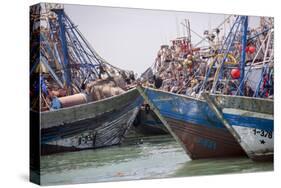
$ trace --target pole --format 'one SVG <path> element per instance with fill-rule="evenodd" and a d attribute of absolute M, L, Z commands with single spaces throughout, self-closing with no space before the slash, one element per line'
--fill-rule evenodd
<path fill-rule="evenodd" d="M 62 44 L 63 60 L 64 73 L 66 80 L 65 79 L 67 87 L 68 89 L 69 87 L 72 94 L 71 83 L 71 75 L 70 64 L 68 58 L 69 58 L 68 55 L 67 42 L 65 32 L 65 26 L 63 22 L 64 10 L 62 9 L 53 9 L 53 11 L 57 14 L 58 18 L 59 28 L 60 26 L 60 39 Z"/>
<path fill-rule="evenodd" d="M 190 26 L 190 22 L 188 19 L 188 33 L 189 43 L 189 47 L 190 51 L 192 47 L 191 44 L 191 37 Z"/>
<path fill-rule="evenodd" d="M 244 81 L 245 65 L 246 53 L 247 37 L 248 20 L 248 17 L 246 16 L 242 16 L 241 19 L 243 19 L 243 26 L 241 27 L 242 39 L 242 49 L 241 53 L 240 70 L 240 77 L 239 81 L 240 89 L 239 87 L 240 93 L 240 95 L 244 95 Z"/>

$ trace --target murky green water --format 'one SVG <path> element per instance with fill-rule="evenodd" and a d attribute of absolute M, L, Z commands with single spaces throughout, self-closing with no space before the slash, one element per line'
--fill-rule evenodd
<path fill-rule="evenodd" d="M 41 165 L 42 185 L 51 184 L 61 184 L 80 183 L 95 182 L 112 181 L 144 179 L 171 177 L 178 177 L 200 175 L 220 174 L 225 173 L 239 173 L 263 171 L 269 171 L 273 170 L 273 163 L 269 162 L 265 163 L 256 163 L 245 157 L 241 158 L 223 159 L 199 160 L 191 161 L 181 148 L 173 139 L 168 136 L 160 136 L 155 137 L 144 138 L 142 144 L 134 145 L 125 145 L 93 150 L 66 153 L 47 156 L 42 157 Z"/>

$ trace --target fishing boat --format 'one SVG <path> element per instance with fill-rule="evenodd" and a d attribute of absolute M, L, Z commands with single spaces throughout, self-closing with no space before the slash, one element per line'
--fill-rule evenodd
<path fill-rule="evenodd" d="M 40 114 L 41 124 L 41 153 L 42 155 L 46 154 L 69 151 L 75 151 L 84 149 L 97 148 L 114 145 L 121 143 L 122 139 L 132 124 L 137 114 L 142 103 L 142 99 L 136 89 L 132 89 L 123 94 L 98 101 L 85 104 L 77 105 L 72 107 L 59 109 L 53 111 L 43 112 Z"/>
<path fill-rule="evenodd" d="M 217 116 L 229 131 L 235 138 L 250 158 L 255 161 L 272 161 L 274 152 L 274 133 L 273 100 L 269 99 L 256 98 L 250 97 L 240 96 L 218 95 L 210 95 L 204 92 L 204 97 L 212 110 L 216 113 Z"/>
<path fill-rule="evenodd" d="M 65 12 L 62 5 L 41 3 L 35 6 L 31 9 L 31 22 L 30 27 L 31 31 L 30 44 L 31 49 L 30 72 L 30 111 L 31 121 L 30 128 L 32 136 L 36 138 L 41 147 L 30 145 L 43 155 L 61 152 L 82 150 L 83 149 L 97 148 L 114 145 L 121 143 L 123 137 L 131 126 L 137 114 L 142 103 L 142 99 L 137 90 L 133 88 L 132 80 L 134 80 L 133 73 L 123 70 L 112 65 L 99 56 L 69 17 Z"/>
<path fill-rule="evenodd" d="M 242 156 L 246 154 L 233 136 L 217 117 L 216 115 L 208 105 L 206 101 L 201 99 L 159 90 L 146 87 L 138 86 L 139 91 L 151 108 L 163 123 L 172 135 L 182 146 L 190 158 L 193 159 L 213 158 L 228 157 Z"/>
<path fill-rule="evenodd" d="M 242 31 L 242 48 L 239 68 L 235 69 L 239 71 L 239 83 L 236 91 L 226 95 L 215 90 L 211 90 L 211 93 L 207 92 L 202 94 L 209 106 L 224 125 L 235 138 L 250 158 L 255 161 L 272 161 L 274 153 L 274 116 L 273 107 L 274 103 L 273 98 L 273 78 L 274 64 L 273 35 L 274 31 L 272 26 L 268 27 L 260 27 L 266 29 L 261 31 L 264 35 L 261 41 L 259 48 L 254 57 L 250 61 L 252 62 L 246 65 L 246 52 L 247 40 L 249 43 L 249 39 L 247 36 L 248 18 L 245 16 Z M 227 72 L 227 66 L 225 66 L 225 61 L 220 65 L 221 72 Z M 260 62 L 256 61 L 257 57 L 260 57 Z M 214 78 L 218 82 L 222 82 L 216 77 Z M 214 86 L 217 86 L 216 82 L 214 82 Z M 263 48 L 265 52 L 261 53 Z"/>
<path fill-rule="evenodd" d="M 156 84 L 157 79 L 154 79 L 154 87 L 160 89 L 155 89 L 143 87 L 138 88 L 140 92 L 148 102 L 173 136 L 181 143 L 187 154 L 193 159 L 203 158 L 237 156 L 246 154 L 254 160 L 269 160 L 273 158 L 273 74 L 274 67 L 273 44 L 273 28 L 272 24 L 268 25 L 261 24 L 258 30 L 249 35 L 247 16 L 237 16 L 226 38 L 217 46 L 212 46 L 218 53 L 208 51 L 209 55 L 205 55 L 201 52 L 194 55 L 193 50 L 189 51 L 179 50 L 179 52 L 186 56 L 184 61 L 179 58 L 178 62 L 166 58 L 170 57 L 160 50 L 159 52 L 160 56 L 155 62 L 157 74 L 160 81 L 159 88 Z M 178 43 L 174 42 L 168 53 L 173 56 L 177 55 L 174 48 L 186 49 L 191 40 L 189 39 Z M 194 70 L 183 70 L 185 64 L 197 65 Z M 216 29 L 216 33 L 211 35 L 214 39 L 221 31 Z M 189 78 L 184 81 L 185 73 L 188 72 Z M 199 57 L 208 58 L 207 63 Z M 269 19 L 266 23 L 273 23 Z M 264 110 L 262 106 L 266 106 Z"/>

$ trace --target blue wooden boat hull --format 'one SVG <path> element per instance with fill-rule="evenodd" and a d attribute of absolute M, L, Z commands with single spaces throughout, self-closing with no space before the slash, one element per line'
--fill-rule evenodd
<path fill-rule="evenodd" d="M 180 142 L 191 159 L 211 158 L 226 157 L 231 157 L 245 155 L 245 153 L 233 136 L 220 121 L 208 105 L 206 101 L 194 98 L 149 88 L 144 88 L 144 93 L 147 97 L 149 101 L 166 121 L 172 132 Z"/>

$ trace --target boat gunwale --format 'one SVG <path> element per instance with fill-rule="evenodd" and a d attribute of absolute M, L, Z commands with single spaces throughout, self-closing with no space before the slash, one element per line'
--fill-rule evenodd
<path fill-rule="evenodd" d="M 206 100 L 198 98 L 194 97 L 181 94 L 169 92 L 168 91 L 164 91 L 162 90 L 149 87 L 145 87 L 141 86 L 144 88 L 144 92 L 146 89 L 154 90 L 152 91 L 157 91 L 168 94 L 174 95 L 179 97 L 183 97 L 188 99 L 197 100 L 202 102 L 206 102 L 204 101 Z"/>
<path fill-rule="evenodd" d="M 213 94 L 209 93 L 210 96 L 219 97 L 223 97 L 236 98 L 247 99 L 251 99 L 259 101 L 265 101 L 274 103 L 274 100 L 273 99 L 263 98 L 253 97 L 243 96 L 233 95 L 217 94 Z"/>
<path fill-rule="evenodd" d="M 134 91 L 135 90 L 137 89 L 135 88 L 133 88 L 129 90 L 124 93 L 117 95 L 113 96 L 103 99 L 96 101 L 92 101 L 90 102 L 77 105 L 63 108 L 57 109 L 51 111 L 39 112 L 41 115 L 57 112 L 60 112 L 66 110 L 72 109 L 79 108 L 83 106 L 91 105 L 93 104 L 102 103 L 102 102 L 111 100 L 115 98 L 118 98 L 129 93 Z"/>
<path fill-rule="evenodd" d="M 134 88 L 122 94 L 115 96 L 114 96 L 101 100 L 74 106 L 73 107 L 63 108 L 59 110 L 51 111 L 43 113 L 39 113 L 41 125 L 40 124 L 40 129 L 44 129 L 59 126 L 70 123 L 78 121 L 81 121 L 97 117 L 107 112 L 114 110 L 114 107 L 123 108 L 127 106 L 128 105 L 134 105 L 134 103 L 140 97 L 138 91 Z M 91 110 L 91 106 L 96 105 L 94 104 L 98 104 L 95 106 L 99 106 L 97 111 L 93 112 L 93 111 L 85 113 L 83 116 L 75 119 L 72 115 L 70 117 L 69 114 L 73 114 L 76 115 L 79 110 Z M 121 103 L 125 105 L 120 106 L 120 102 L 114 103 L 114 101 L 123 101 L 127 100 L 126 95 L 130 95 L 130 96 L 134 97 L 135 100 L 130 100 L 130 101 L 126 103 Z M 63 118 L 59 117 L 59 116 L 67 115 Z M 105 108 L 103 110 L 99 109 L 101 108 Z M 119 100 L 114 100 L 116 99 L 121 99 Z M 82 107 L 84 109 L 79 109 Z M 51 118 L 52 120 L 47 120 Z M 106 102 L 106 104 L 102 103 Z M 41 120 L 44 119 L 44 121 Z"/>
<path fill-rule="evenodd" d="M 263 101 L 274 102 L 274 100 L 272 99 L 259 98 L 255 97 L 241 96 L 233 95 L 217 94 L 212 94 L 208 92 L 205 93 L 207 93 L 211 96 L 220 97 L 225 97 L 240 98 L 251 99 Z M 198 97 L 198 98 L 181 94 L 165 91 L 162 90 L 149 87 L 141 86 L 145 89 L 149 89 L 154 91 L 158 91 L 163 93 L 170 94 L 177 96 L 181 96 L 188 99 L 192 99 L 204 102 L 206 102 L 206 100 L 202 99 Z"/>

